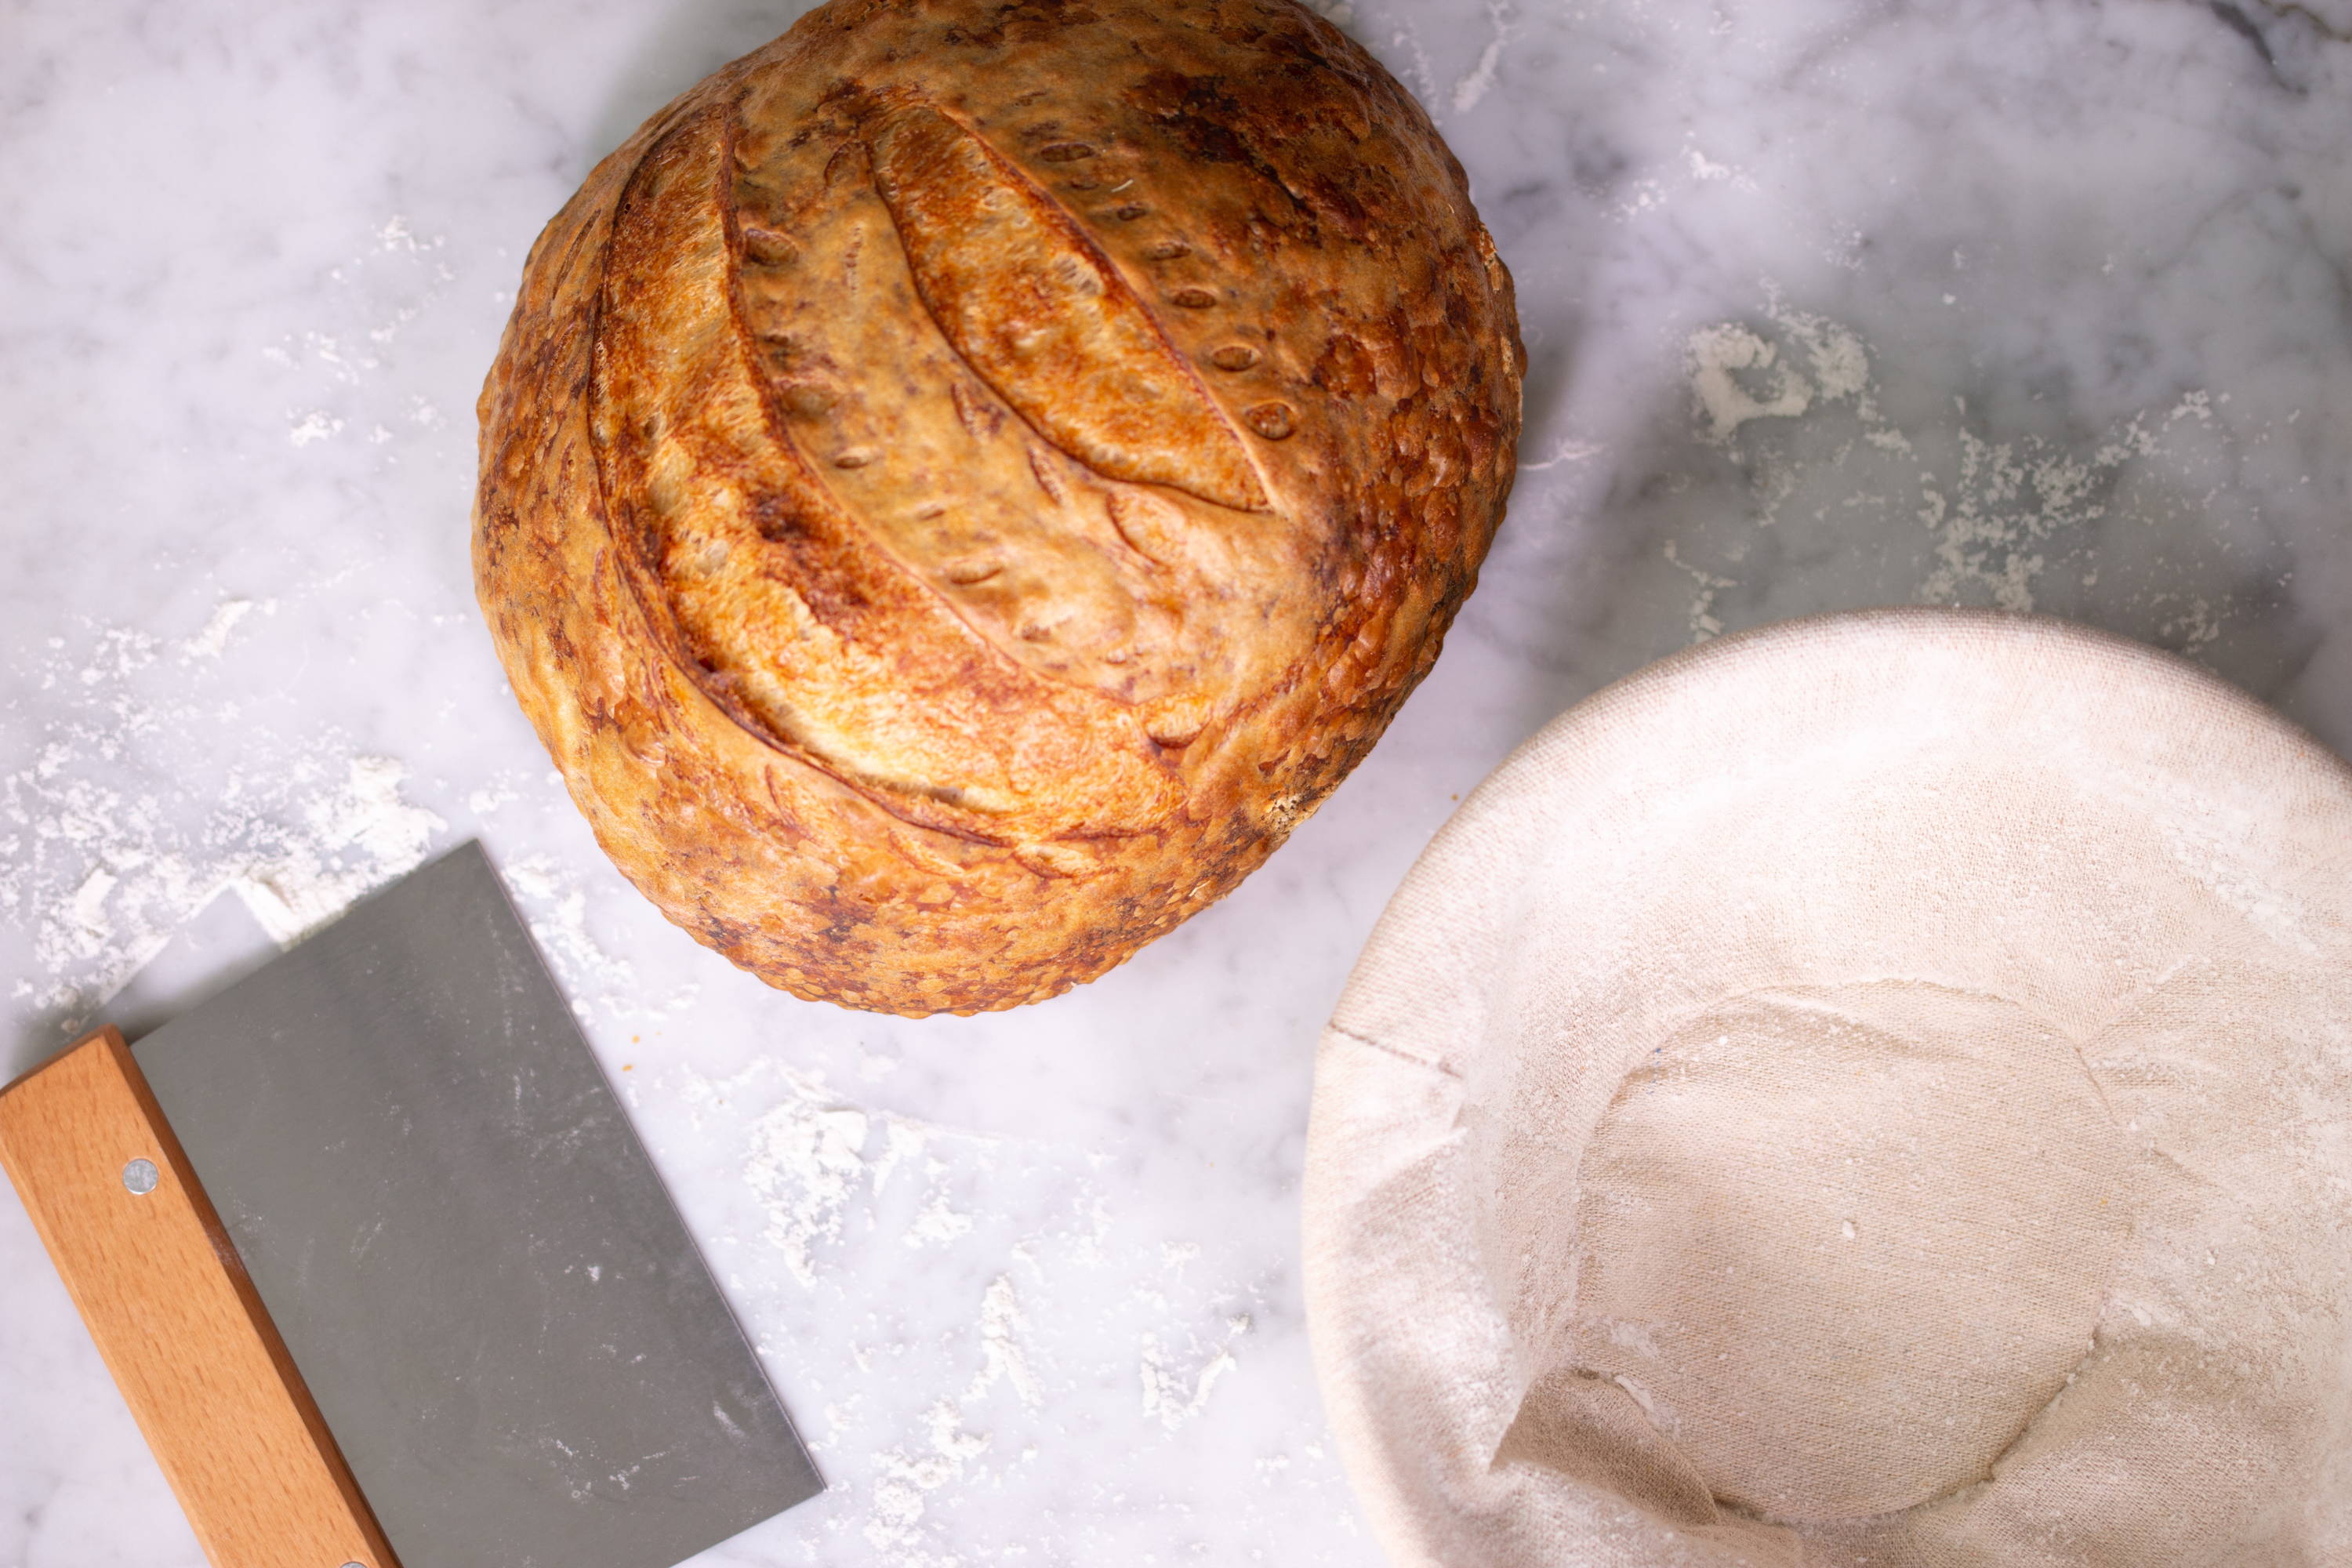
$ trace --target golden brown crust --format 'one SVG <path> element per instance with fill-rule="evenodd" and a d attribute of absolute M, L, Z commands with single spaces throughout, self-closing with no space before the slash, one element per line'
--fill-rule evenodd
<path fill-rule="evenodd" d="M 520 700 L 614 862 L 675 921 L 740 965 L 798 994 L 908 1015 L 1011 1006 L 1090 979 L 1236 885 L 1359 761 L 1429 666 L 1488 545 L 1513 475 L 1522 363 L 1508 280 L 1426 116 L 1367 55 L 1289 0 L 835 0 L 672 104 L 601 165 L 539 240 L 483 400 L 477 590 Z"/>

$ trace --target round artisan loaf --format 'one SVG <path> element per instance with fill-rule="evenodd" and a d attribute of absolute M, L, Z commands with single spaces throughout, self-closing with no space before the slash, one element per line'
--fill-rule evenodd
<path fill-rule="evenodd" d="M 1362 757 L 1433 660 L 1493 535 L 1513 476 L 1522 364 L 1509 281 L 1427 116 L 1362 49 L 1290 0 L 835 0 L 673 102 L 600 166 L 537 243 L 485 393 L 474 552 L 478 596 L 519 699 L 614 862 L 676 921 L 736 963 L 798 995 L 907 1014 L 1007 1007 L 1091 979 L 1236 885 Z"/>

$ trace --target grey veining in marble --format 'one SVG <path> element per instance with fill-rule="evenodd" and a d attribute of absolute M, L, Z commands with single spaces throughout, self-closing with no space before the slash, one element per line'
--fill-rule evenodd
<path fill-rule="evenodd" d="M 2352 4 L 2141 0 L 1916 8 L 1847 0 L 1357 0 L 1336 14 L 1423 98 L 1463 161 L 1517 282 L 1532 365 L 1520 486 L 1494 557 L 1437 669 L 1368 763 L 1244 889 L 1093 987 L 1009 1016 L 909 1024 L 797 1003 L 735 973 L 664 924 L 598 855 L 503 689 L 472 604 L 466 548 L 475 396 L 530 238 L 602 152 L 701 72 L 781 31 L 795 5 L 558 0 L 178 4 L 34 0 L 0 27 L 0 994 L 11 1069 L 58 1045 L 147 954 L 226 895 L 285 936 L 465 834 L 488 839 L 829 1479 L 828 1495 L 707 1555 L 711 1564 L 1377 1562 L 1324 1436 L 1300 1321 L 1295 1206 L 1312 1039 L 1385 896 L 1458 795 L 1564 704 L 1693 638 L 1812 610 L 1905 600 L 1996 604 L 2074 616 L 2186 652 L 2352 749 Z M 16 1206 L 0 1205 L 0 1564 L 191 1568 L 202 1559 Z"/>

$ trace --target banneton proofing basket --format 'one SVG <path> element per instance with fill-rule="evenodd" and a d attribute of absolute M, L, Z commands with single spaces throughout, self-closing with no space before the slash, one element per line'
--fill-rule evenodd
<path fill-rule="evenodd" d="M 1319 1376 L 1352 1481 L 1399 1564 L 2282 1565 L 2352 1561 L 2352 770 L 2257 702 L 2181 660 L 2081 626 L 1990 614 L 1899 609 L 1793 622 L 1704 645 L 1635 674 L 1554 721 L 1484 784 L 1425 851 L 1378 925 L 1320 1046 L 1306 1168 L 1307 1298 Z"/>

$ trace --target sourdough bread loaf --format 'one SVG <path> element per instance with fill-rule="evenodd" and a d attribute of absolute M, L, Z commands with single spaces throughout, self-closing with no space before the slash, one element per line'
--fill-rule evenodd
<path fill-rule="evenodd" d="M 602 163 L 537 242 L 485 392 L 474 552 L 478 595 L 518 698 L 615 864 L 678 924 L 743 967 L 799 995 L 907 1015 L 1011 1006 L 1091 979 L 1235 886 L 1362 757 L 1433 660 L 1494 533 L 1514 471 L 1522 363 L 1509 281 L 1427 116 L 1361 48 L 1290 0 L 835 1 L 673 102 Z"/>

